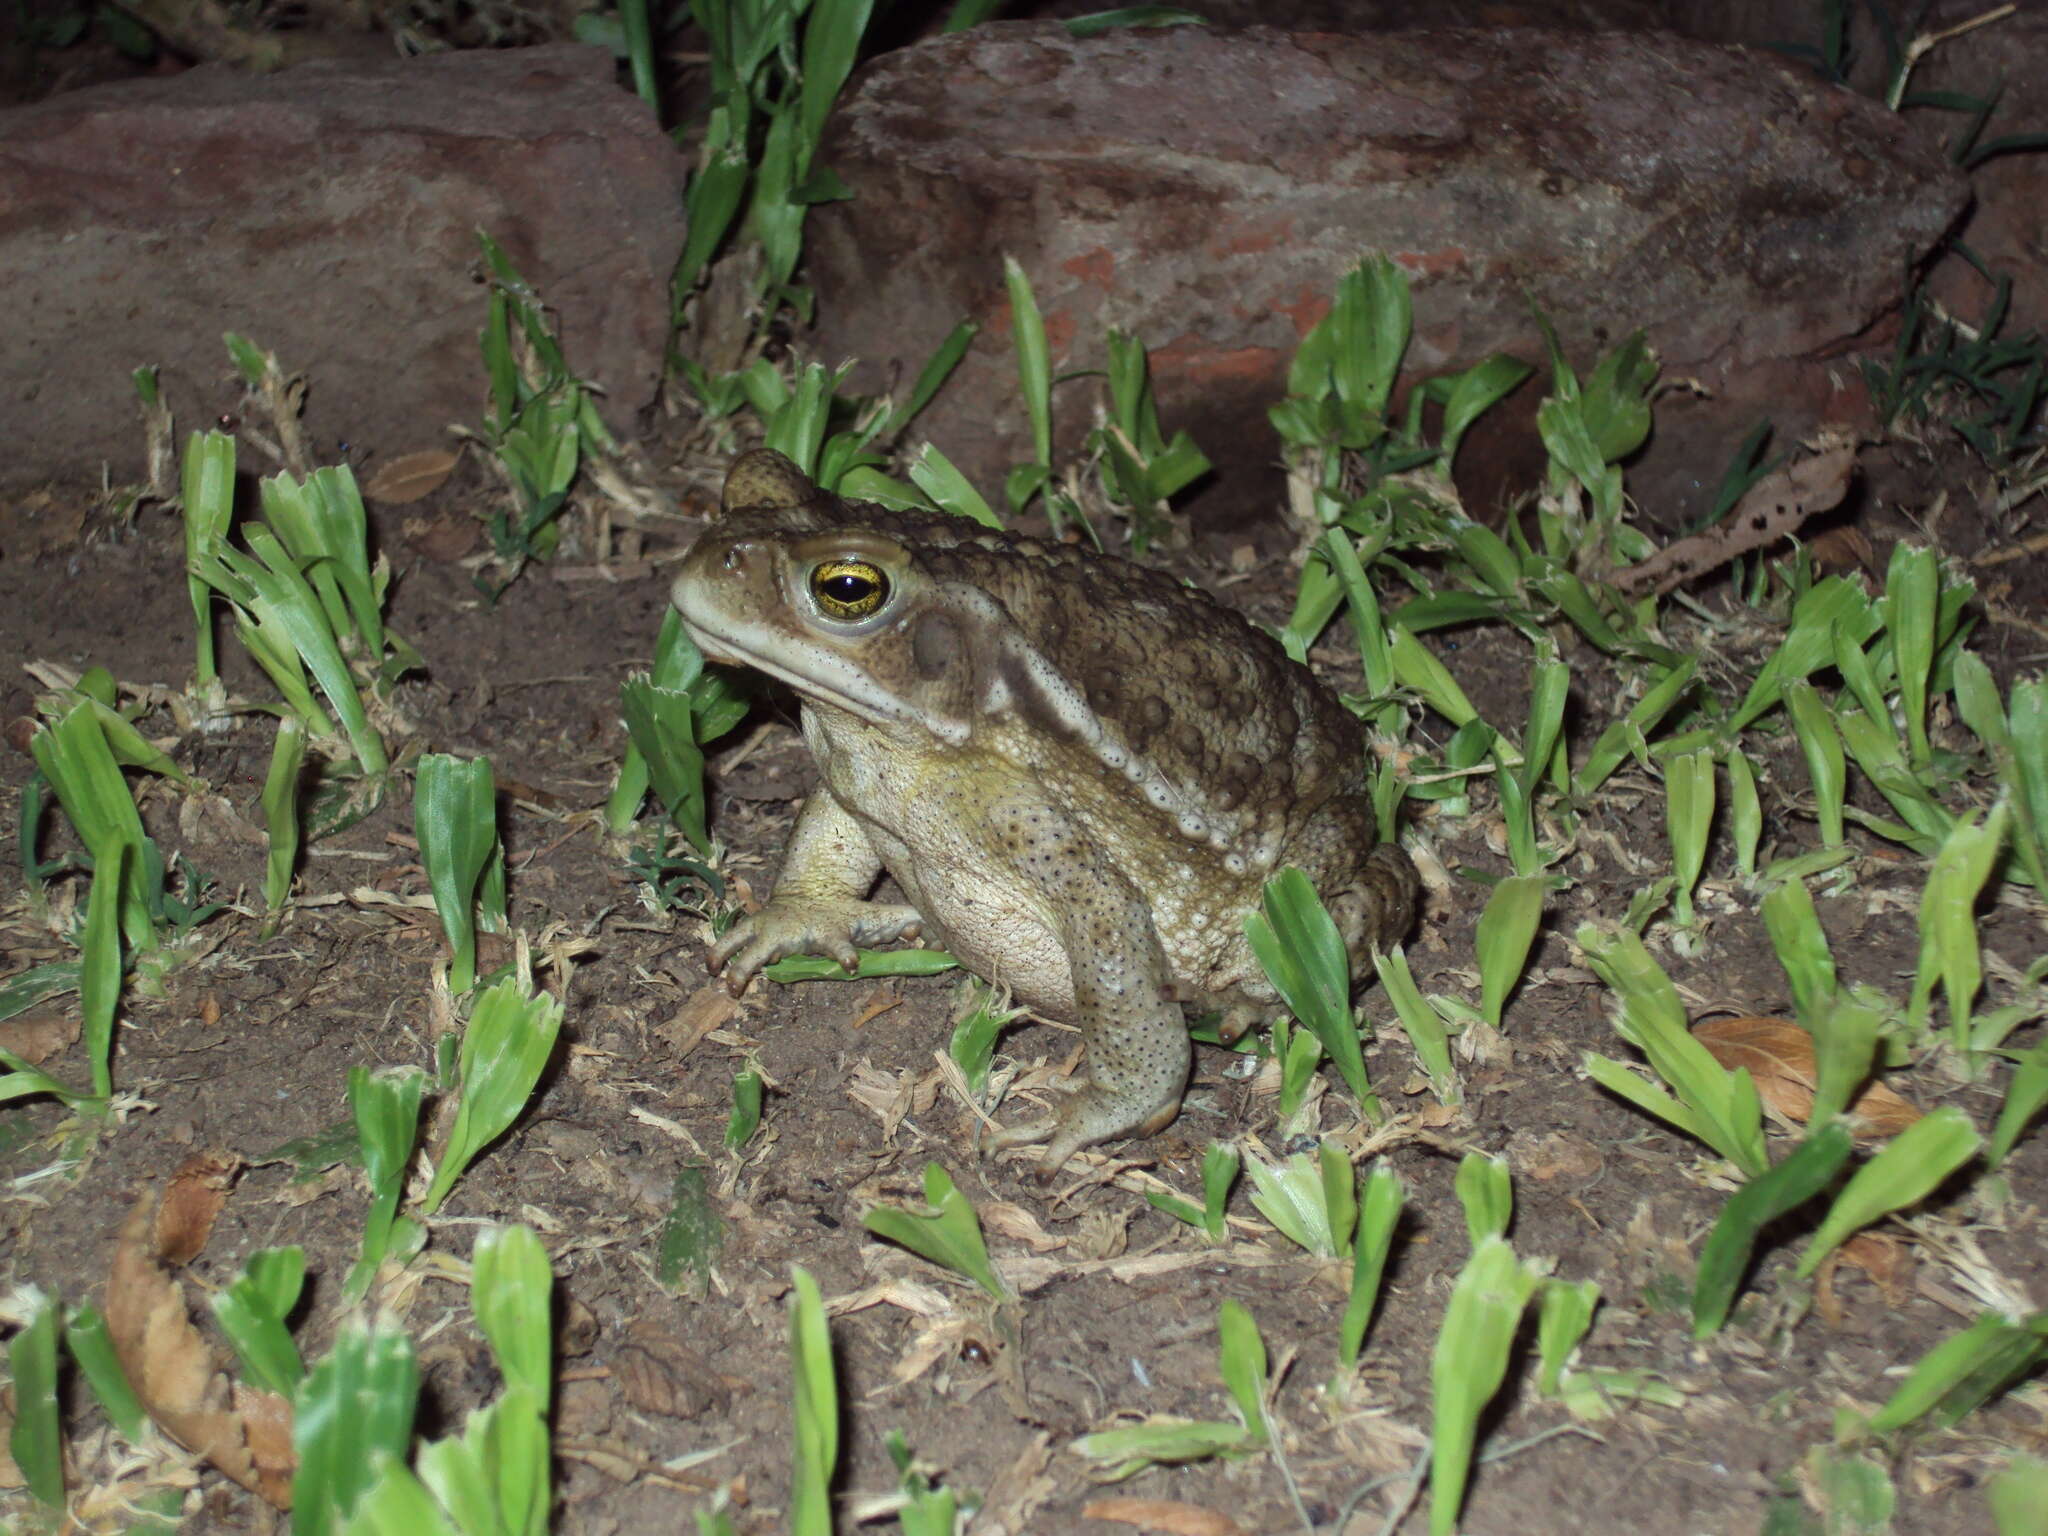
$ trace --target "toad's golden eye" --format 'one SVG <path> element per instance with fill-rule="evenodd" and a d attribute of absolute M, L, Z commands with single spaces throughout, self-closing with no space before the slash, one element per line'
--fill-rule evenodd
<path fill-rule="evenodd" d="M 881 607 L 889 595 L 889 580 L 877 566 L 858 559 L 845 559 L 825 562 L 814 568 L 810 577 L 811 591 L 821 611 L 829 618 L 840 620 L 858 620 L 868 617 Z"/>

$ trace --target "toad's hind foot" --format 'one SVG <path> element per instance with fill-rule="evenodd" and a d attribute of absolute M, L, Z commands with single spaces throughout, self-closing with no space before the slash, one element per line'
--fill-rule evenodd
<path fill-rule="evenodd" d="M 1016 1147 L 1044 1143 L 1046 1148 L 1032 1176 L 1041 1182 L 1050 1182 L 1079 1149 L 1124 1136 L 1146 1137 L 1159 1132 L 1177 1116 L 1181 1104 L 1178 1090 L 1167 1104 L 1133 1120 L 1129 1104 L 1092 1081 L 1062 1101 L 1054 1113 L 998 1131 L 985 1144 L 990 1154 Z"/>

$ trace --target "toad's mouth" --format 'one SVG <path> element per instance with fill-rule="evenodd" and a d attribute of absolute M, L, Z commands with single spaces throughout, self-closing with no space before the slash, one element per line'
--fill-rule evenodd
<path fill-rule="evenodd" d="M 898 726 L 912 717 L 904 705 L 879 688 L 868 675 L 849 660 L 829 652 L 815 651 L 806 656 L 811 665 L 801 671 L 769 653 L 772 648 L 748 626 L 736 623 L 724 628 L 688 613 L 678 601 L 676 608 L 686 633 L 711 662 L 754 669 L 789 686 L 807 701 L 844 711 L 879 727 Z"/>

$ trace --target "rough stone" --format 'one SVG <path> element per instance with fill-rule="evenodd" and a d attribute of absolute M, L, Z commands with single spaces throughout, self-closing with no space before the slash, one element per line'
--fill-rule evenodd
<path fill-rule="evenodd" d="M 1033 280 L 1059 371 L 1101 366 L 1103 330 L 1120 325 L 1148 342 L 1167 428 L 1185 424 L 1227 469 L 1270 462 L 1278 448 L 1265 420 L 1298 339 L 1326 310 L 1333 283 L 1368 248 L 1386 249 L 1413 279 L 1417 325 L 1406 368 L 1411 379 L 1465 365 L 1497 349 L 1541 361 L 1530 299 L 1551 317 L 1578 363 L 1643 326 L 1672 378 L 1694 380 L 1703 397 L 1666 395 L 1638 488 L 1679 517 L 1711 491 L 1734 444 L 1764 414 L 1786 435 L 1848 408 L 1821 363 L 1897 299 L 1906 271 L 1961 211 L 1968 190 L 1927 139 L 1870 100 L 1802 78 L 1765 56 L 1658 35 L 1464 30 L 1348 37 L 1178 28 L 1076 39 L 1054 25 L 987 26 L 882 56 L 859 79 L 835 119 L 824 155 L 856 194 L 815 213 L 809 239 L 824 358 L 860 357 L 866 385 L 911 377 L 949 326 L 967 315 L 986 327 L 961 375 L 917 426 L 988 484 L 1029 453 L 1015 382 L 1000 256 L 1014 254 Z M 1089 410 L 1072 384 L 1054 402 L 1068 443 L 1087 427 Z"/>
<path fill-rule="evenodd" d="M 557 317 L 572 366 L 607 389 L 602 409 L 619 424 L 652 399 L 668 330 L 668 282 L 685 230 L 680 197 L 686 166 L 646 108 L 614 84 L 612 63 L 602 50 L 567 46 L 374 62 L 319 62 L 260 77 L 207 66 L 178 76 L 87 89 L 0 114 L 0 292 L 7 294 L 7 345 L 0 349 L 0 484 L 96 478 L 104 461 L 117 479 L 139 478 L 142 447 L 129 371 L 156 363 L 182 426 L 208 423 L 240 396 L 220 336 L 240 331 L 310 378 L 307 427 L 323 454 L 339 440 L 388 455 L 444 442 L 447 423 L 478 419 L 485 387 L 477 339 L 485 313 L 476 230 L 490 231 Z"/>

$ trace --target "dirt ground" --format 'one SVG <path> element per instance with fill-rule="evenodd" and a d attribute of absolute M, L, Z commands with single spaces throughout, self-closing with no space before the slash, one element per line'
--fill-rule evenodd
<path fill-rule="evenodd" d="M 1227 1297 L 1249 1306 L 1285 1376 L 1277 1398 L 1291 1476 L 1317 1529 L 1380 1531 L 1428 1435 L 1430 1351 L 1466 1244 L 1451 1179 L 1464 1149 L 1505 1153 L 1515 1172 L 1514 1246 L 1603 1293 L 1586 1363 L 1657 1371 L 1684 1393 L 1681 1409 L 1635 1407 L 1587 1428 L 1533 1395 L 1528 1359 L 1490 1420 L 1464 1529 L 1474 1533 L 1756 1532 L 1845 1405 L 1883 1402 L 1897 1371 L 1976 1315 L 1956 1276 L 1970 1249 L 2038 1301 L 2048 1290 L 2041 1202 L 2048 1135 L 2036 1130 L 2008 1165 L 2003 1201 L 1940 1195 L 1865 1261 L 1833 1268 L 1819 1296 L 1789 1280 L 1797 1230 L 1768 1249 L 1737 1323 L 1704 1347 L 1690 1343 L 1685 1308 L 1693 1260 L 1727 1190 L 1701 1149 L 1607 1095 L 1576 1069 L 1584 1049 L 1627 1055 L 1563 936 L 1587 915 L 1613 915 L 1664 864 L 1661 793 L 1622 777 L 1599 797 L 1501 1039 L 1465 1060 L 1465 1115 L 1431 1118 L 1410 1051 L 1377 991 L 1365 997 L 1382 1030 L 1367 1062 L 1398 1118 L 1383 1130 L 1357 1125 L 1341 1087 L 1324 1099 L 1324 1132 L 1383 1151 L 1412 1191 L 1358 1388 L 1347 1405 L 1329 1401 L 1343 1277 L 1272 1238 L 1216 1253 L 1105 1171 L 1138 1167 L 1191 1194 L 1208 1141 L 1273 1132 L 1273 1100 L 1203 1048 L 1185 1113 L 1161 1137 L 1080 1162 L 1050 1195 L 1018 1164 L 979 1161 L 971 1116 L 936 1081 L 957 982 L 757 984 L 734 1015 L 718 1023 L 701 916 L 651 911 L 597 816 L 623 744 L 616 684 L 646 662 L 684 524 L 615 578 L 575 561 L 531 572 L 494 607 L 388 515 L 378 533 L 398 572 L 391 622 L 429 661 L 398 698 L 427 748 L 493 759 L 510 862 L 513 921 L 541 950 L 578 940 L 562 1043 L 528 1112 L 466 1175 L 433 1227 L 431 1251 L 466 1255 L 479 1223 L 523 1220 L 544 1236 L 559 1284 L 558 1529 L 589 1533 L 680 1530 L 723 1484 L 744 1532 L 782 1530 L 791 1437 L 784 1305 L 792 1263 L 810 1268 L 829 1299 L 860 1298 L 833 1320 L 846 1438 L 839 1489 L 881 1495 L 896 1486 L 882 1437 L 894 1428 L 955 1487 L 985 1494 L 1015 1532 L 1129 1530 L 1082 1514 L 1104 1494 L 1202 1505 L 1254 1533 L 1302 1528 L 1273 1457 L 1152 1471 L 1112 1491 L 1095 1487 L 1068 1442 L 1119 1414 L 1231 1418 L 1216 1362 L 1216 1311 Z M 133 1109 L 72 1167 L 55 1167 L 62 1110 L 35 1100 L 0 1108 L 0 1287 L 33 1282 L 74 1302 L 98 1294 L 123 1213 L 195 1151 L 221 1149 L 247 1162 L 206 1248 L 184 1274 L 191 1293 L 223 1285 L 258 1247 L 303 1244 L 313 1279 L 297 1332 L 309 1360 L 332 1338 L 368 1197 L 347 1166 L 304 1181 L 276 1149 L 344 1122 L 347 1070 L 433 1061 L 429 976 L 440 942 L 424 893 L 403 792 L 303 861 L 300 904 L 274 938 L 241 909 L 204 924 L 161 999 L 128 993 L 113 1074 Z M 106 667 L 125 682 L 180 685 L 191 672 L 190 622 L 176 520 L 150 511 L 131 532 L 58 498 L 9 510 L 0 576 L 0 657 Z M 194 813 L 152 790 L 151 830 L 232 896 L 260 908 L 266 722 L 178 742 L 173 755 L 211 788 Z M 713 807 L 725 873 L 765 897 L 797 804 L 814 782 L 788 696 L 771 693 L 715 756 Z M 1899 1531 L 1988 1531 L 1980 1480 L 2014 1448 L 2048 1449 L 2048 1403 L 2036 1386 L 1901 1452 Z M 942 1162 L 983 1214 L 998 1265 L 1033 1252 L 1045 1276 L 1014 1311 L 996 1316 L 968 1286 L 865 1234 L 859 1213 L 873 1199 L 915 1200 L 926 1161 Z M 1819 903 L 1843 974 L 1901 992 L 1914 962 L 1919 864 L 1872 843 L 1846 895 Z M 1476 996 L 1472 927 L 1502 857 L 1483 815 L 1419 827 L 1452 877 L 1408 948 L 1422 991 Z M 1701 951 L 1663 958 L 1696 1010 L 1781 1013 L 1790 1002 L 1748 893 L 1709 880 Z M 447 1432 L 495 1387 L 461 1287 L 431 1277 L 402 1298 L 424 1365 L 423 1432 Z M 679 1173 L 702 1167 L 727 1227 L 708 1286 L 673 1295 L 655 1279 L 655 1248 Z M 1519 721 L 1527 648 L 1482 634 L 1432 637 L 1488 719 Z M 1280 558 L 1225 583 L 1233 543 L 1285 544 L 1271 525 L 1200 543 L 1181 563 L 1266 622 L 1284 618 L 1291 577 Z M 11 859 L 0 931 L 0 977 L 71 951 L 30 913 Z M 734 1071 L 751 1055 L 773 1083 L 762 1131 L 739 1160 L 721 1151 Z M 1785 758 L 1764 783 L 1778 852 L 1813 844 L 1801 766 Z M 274 1517 L 252 1496 L 210 1474 L 191 1531 L 262 1531 Z M 1922 1107 L 1952 1101 L 1988 1127 L 2002 1089 L 1904 1073 L 1894 1085 Z M 2002 907 L 1986 921 L 1987 948 L 2020 969 L 2043 947 L 2034 915 Z M 1021 1023 L 1002 1042 L 1018 1063 L 1068 1063 L 1071 1034 Z M 2001 673 L 2040 657 L 2039 633 L 1989 623 L 1977 643 Z M 1576 741 L 1598 730 L 1607 674 L 1577 654 Z M 0 836 L 13 846 L 26 754 L 0 756 Z M 425 516 L 458 527 L 483 488 L 460 479 Z M 73 1441 L 88 1446 L 99 1415 L 81 1388 L 69 1395 Z M 3 686 L 6 718 L 29 714 L 34 687 L 18 670 Z M 88 1071 L 76 1045 L 45 1064 L 66 1080 Z M 2039 587 L 2005 598 L 2039 620 Z"/>

